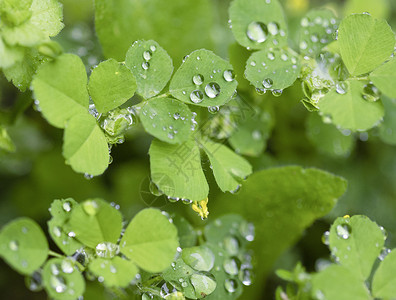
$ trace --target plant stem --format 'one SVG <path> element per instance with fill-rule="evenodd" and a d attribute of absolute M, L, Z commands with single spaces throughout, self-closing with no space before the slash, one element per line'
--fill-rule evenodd
<path fill-rule="evenodd" d="M 51 250 L 49 250 L 48 253 L 48 255 L 60 258 L 63 258 L 64 256 L 55 252 Z"/>

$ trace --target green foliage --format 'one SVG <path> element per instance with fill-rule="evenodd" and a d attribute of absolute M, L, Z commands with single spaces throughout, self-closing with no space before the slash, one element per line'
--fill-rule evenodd
<path fill-rule="evenodd" d="M 373 278 L 372 285 L 372 289 L 373 295 L 377 298 L 392 298 L 396 293 L 395 279 L 393 275 L 396 269 L 395 251 L 393 250 L 385 257 L 380 265 L 376 271 Z"/>
<path fill-rule="evenodd" d="M 392 98 L 396 97 L 396 87 L 395 87 L 393 79 L 396 72 L 396 61 L 393 57 L 392 59 L 379 67 L 370 74 L 370 80 L 387 96 Z"/>

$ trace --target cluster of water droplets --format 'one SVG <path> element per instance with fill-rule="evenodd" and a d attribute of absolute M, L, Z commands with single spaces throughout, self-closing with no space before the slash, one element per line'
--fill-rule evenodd
<path fill-rule="evenodd" d="M 49 265 L 50 275 L 49 282 L 51 287 L 56 293 L 68 295 L 72 296 L 75 295 L 75 291 L 73 288 L 74 283 L 67 280 L 67 275 L 72 273 L 76 271 L 73 260 L 68 258 L 64 258 L 60 263 L 52 263 Z"/>
<path fill-rule="evenodd" d="M 102 242 L 97 245 L 95 249 L 96 250 L 96 254 L 98 257 L 107 258 L 112 258 L 118 254 L 119 252 L 119 245 L 109 242 Z"/>
<path fill-rule="evenodd" d="M 271 38 L 272 42 L 275 46 L 279 44 L 277 37 L 285 37 L 286 33 L 280 26 L 276 21 L 266 23 L 259 21 L 253 21 L 248 24 L 246 31 L 246 35 L 249 40 L 258 45 L 263 43 Z"/>
<path fill-rule="evenodd" d="M 326 18 L 319 16 L 312 18 L 305 17 L 301 19 L 300 24 L 302 28 L 301 36 L 300 40 L 299 47 L 302 53 L 306 53 L 313 54 L 321 49 L 326 45 L 333 40 L 333 37 L 338 27 L 338 21 L 334 18 Z"/>
<path fill-rule="evenodd" d="M 140 76 L 144 79 L 148 78 L 146 74 L 150 67 L 150 60 L 152 59 L 153 55 L 153 53 L 157 50 L 155 45 L 150 45 L 142 54 L 143 61 L 141 64 L 141 72 L 139 72 Z"/>
<path fill-rule="evenodd" d="M 107 139 L 110 144 L 124 143 L 124 136 L 125 132 L 138 122 L 137 115 L 137 111 L 132 107 L 127 108 L 117 108 L 105 114 L 100 115 L 98 119 L 99 124 L 106 134 Z"/>

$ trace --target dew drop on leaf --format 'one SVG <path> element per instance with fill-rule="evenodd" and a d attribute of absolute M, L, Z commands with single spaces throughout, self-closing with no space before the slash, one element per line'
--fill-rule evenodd
<path fill-rule="evenodd" d="M 65 283 L 65 280 L 60 276 L 51 276 L 50 280 L 50 284 L 53 289 L 58 293 L 63 293 L 66 291 L 67 287 Z"/>
<path fill-rule="evenodd" d="M 194 75 L 192 79 L 193 83 L 196 85 L 200 85 L 202 84 L 204 80 L 204 76 L 200 74 L 196 74 L 198 75 Z"/>
<path fill-rule="evenodd" d="M 382 262 L 391 251 L 391 249 L 387 248 L 384 247 L 381 251 L 379 256 L 378 257 Z"/>
<path fill-rule="evenodd" d="M 96 251 L 96 255 L 103 258 L 112 258 L 115 256 L 119 253 L 119 246 L 110 242 L 104 242 L 98 244 L 95 249 Z"/>
<path fill-rule="evenodd" d="M 239 271 L 239 267 L 237 262 L 237 258 L 233 257 L 229 257 L 231 258 L 226 258 L 223 263 L 223 267 L 225 272 L 230 275 L 237 275 Z"/>
<path fill-rule="evenodd" d="M 343 239 L 347 239 L 349 238 L 351 233 L 351 229 L 350 225 L 346 224 L 341 224 L 343 225 L 337 225 L 336 230 L 336 232 L 339 237 Z"/>
<path fill-rule="evenodd" d="M 231 236 L 227 236 L 224 240 L 223 242 L 225 250 L 232 256 L 237 255 L 239 251 L 239 244 L 238 240 L 235 237 Z"/>
<path fill-rule="evenodd" d="M 156 46 L 155 45 L 151 45 L 150 48 L 151 51 L 154 52 L 156 51 Z"/>
<path fill-rule="evenodd" d="M 329 241 L 330 233 L 331 232 L 327 231 L 322 235 L 322 243 L 326 245 L 329 245 Z"/>
<path fill-rule="evenodd" d="M 268 34 L 268 30 L 267 26 L 263 23 L 254 21 L 249 24 L 246 33 L 248 38 L 252 41 L 258 43 L 263 43 L 267 38 Z"/>
<path fill-rule="evenodd" d="M 144 51 L 143 54 L 143 58 L 147 61 L 149 61 L 150 60 L 152 56 L 152 52 L 148 50 L 149 51 Z"/>
<path fill-rule="evenodd" d="M 264 88 L 268 89 L 272 87 L 273 83 L 272 79 L 268 78 L 264 79 L 262 83 L 264 87 Z"/>
<path fill-rule="evenodd" d="M 282 95 L 283 91 L 284 90 L 279 89 L 275 89 L 273 90 L 272 91 L 272 95 L 276 97 L 278 97 Z"/>
<path fill-rule="evenodd" d="M 98 205 L 95 200 L 86 200 L 82 205 L 84 210 L 88 215 L 93 216 L 98 212 Z"/>
<path fill-rule="evenodd" d="M 195 103 L 199 103 L 202 102 L 203 98 L 203 92 L 199 90 L 195 90 L 191 92 L 190 96 L 190 100 Z"/>
<path fill-rule="evenodd" d="M 278 23 L 274 22 L 269 22 L 267 28 L 268 28 L 268 32 L 272 35 L 277 35 L 279 32 L 279 28 L 280 28 Z"/>
<path fill-rule="evenodd" d="M 9 248 L 13 251 L 17 251 L 19 249 L 19 245 L 18 241 L 14 240 L 11 240 L 9 243 Z"/>
<path fill-rule="evenodd" d="M 232 293 L 234 293 L 236 291 L 237 287 L 238 284 L 236 280 L 232 279 L 226 279 L 224 283 L 224 286 L 227 292 Z"/>
<path fill-rule="evenodd" d="M 205 86 L 205 94 L 210 98 L 214 98 L 218 96 L 220 92 L 220 86 L 215 82 L 211 82 Z"/>
<path fill-rule="evenodd" d="M 63 272 L 69 274 L 73 272 L 74 271 L 74 267 L 70 260 L 66 259 L 64 259 L 61 264 L 61 268 Z"/>
<path fill-rule="evenodd" d="M 273 60 L 275 59 L 275 56 L 273 52 L 269 52 L 267 55 L 267 58 L 272 61 Z"/>
<path fill-rule="evenodd" d="M 223 73 L 223 78 L 228 82 L 230 82 L 234 80 L 235 76 L 233 71 L 231 70 L 225 70 Z"/>
<path fill-rule="evenodd" d="M 255 228 L 253 224 L 253 223 L 248 222 L 244 221 L 245 222 L 242 222 L 239 228 L 239 230 L 242 236 L 249 242 L 253 241 L 255 236 Z"/>
<path fill-rule="evenodd" d="M 69 212 L 70 212 L 71 208 L 71 205 L 69 201 L 65 201 L 62 206 L 64 211 Z"/>
<path fill-rule="evenodd" d="M 347 82 L 341 81 L 343 82 L 338 82 L 336 85 L 336 92 L 339 94 L 346 94 L 348 91 L 348 86 Z"/>
<path fill-rule="evenodd" d="M 146 61 L 141 64 L 143 65 L 141 65 L 144 70 L 148 70 L 150 65 L 149 62 Z"/>
<path fill-rule="evenodd" d="M 363 99 L 368 100 L 366 101 L 373 102 L 378 101 L 381 95 L 381 93 L 377 87 L 371 83 L 367 83 L 363 88 L 362 95 Z"/>
<path fill-rule="evenodd" d="M 239 275 L 239 279 L 241 280 L 242 284 L 246 286 L 250 286 L 252 284 L 252 280 L 251 271 L 249 269 L 245 268 L 244 268 L 240 270 Z"/>
<path fill-rule="evenodd" d="M 219 106 L 209 106 L 208 108 L 208 112 L 212 114 L 216 114 L 219 110 Z"/>

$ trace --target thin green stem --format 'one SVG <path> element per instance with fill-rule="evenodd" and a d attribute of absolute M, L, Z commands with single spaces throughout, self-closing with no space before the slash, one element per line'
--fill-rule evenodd
<path fill-rule="evenodd" d="M 51 250 L 49 250 L 48 253 L 48 255 L 60 258 L 63 258 L 64 256 L 55 252 Z"/>

